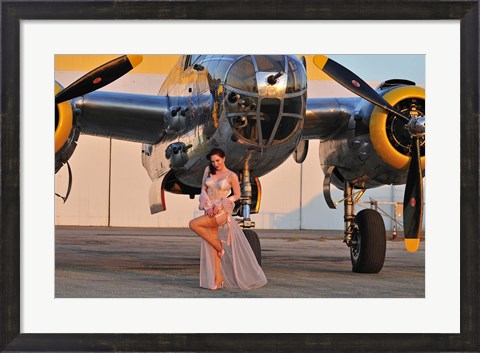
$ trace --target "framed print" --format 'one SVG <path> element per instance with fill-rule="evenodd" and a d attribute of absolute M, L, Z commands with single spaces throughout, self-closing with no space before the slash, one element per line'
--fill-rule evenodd
<path fill-rule="evenodd" d="M 203 1 L 115 1 L 110 2 L 58 1 L 2 1 L 1 126 L 0 331 L 0 350 L 6 351 L 334 351 L 476 351 L 480 349 L 478 340 L 480 311 L 477 302 L 479 286 L 478 194 L 479 38 L 479 21 L 478 1 L 400 1 L 393 4 L 381 1 L 349 2 L 298 1 L 294 3 L 283 0 L 257 3 L 249 0 L 226 6 L 221 2 Z M 427 57 L 427 79 L 434 64 L 449 72 L 458 73 L 458 82 L 443 82 L 437 73 L 426 88 L 449 93 L 433 110 L 438 116 L 431 126 L 445 124 L 447 133 L 432 135 L 442 151 L 439 162 L 447 170 L 459 169 L 459 181 L 443 180 L 434 192 L 444 196 L 440 201 L 450 205 L 459 204 L 460 208 L 427 219 L 436 225 L 429 246 L 441 242 L 452 250 L 453 266 L 432 269 L 427 260 L 427 270 L 435 274 L 437 286 L 433 292 L 426 287 L 425 300 L 434 299 L 436 311 L 424 311 L 422 321 L 417 320 L 414 312 L 419 302 L 409 301 L 413 312 L 404 312 L 403 330 L 395 323 L 381 322 L 384 327 L 380 332 L 368 325 L 363 302 L 345 301 L 349 323 L 343 327 L 334 313 L 321 311 L 329 302 L 307 302 L 297 306 L 277 300 L 202 302 L 213 309 L 217 303 L 226 312 L 236 307 L 247 313 L 249 305 L 259 317 L 233 325 L 227 314 L 220 315 L 216 325 L 201 328 L 192 324 L 179 303 L 163 298 L 163 302 L 147 301 L 132 308 L 127 302 L 86 300 L 76 303 L 77 310 L 65 311 L 70 303 L 64 297 L 59 303 L 67 317 L 37 303 L 56 300 L 44 289 L 50 280 L 37 279 L 35 293 L 26 279 L 33 279 L 28 270 L 35 263 L 46 272 L 53 271 L 50 253 L 43 250 L 52 246 L 51 238 L 46 237 L 42 247 L 31 246 L 32 232 L 46 232 L 39 224 L 53 219 L 47 205 L 33 195 L 35 189 L 46 189 L 51 180 L 42 178 L 42 164 L 34 158 L 34 163 L 25 168 L 26 137 L 35 143 L 44 139 L 43 130 L 34 130 L 32 135 L 25 135 L 26 115 L 45 119 L 44 100 L 29 100 L 25 111 L 25 97 L 30 97 L 29 87 L 48 80 L 53 74 L 42 59 L 54 57 L 47 52 L 48 41 L 63 43 L 65 53 L 75 53 L 75 45 L 97 38 L 112 38 L 111 42 L 121 42 L 125 28 L 148 42 L 155 43 L 178 37 L 178 48 L 200 52 L 203 41 L 217 44 L 229 41 L 234 50 L 261 37 L 265 52 L 272 53 L 283 41 L 296 42 L 298 37 L 271 34 L 270 40 L 260 33 L 281 23 L 288 30 L 293 23 L 299 27 L 339 21 L 334 31 L 308 32 L 309 41 L 334 41 L 338 38 L 351 37 L 365 46 L 370 53 L 383 53 L 381 44 L 388 40 L 380 35 L 382 29 L 395 23 L 412 28 L 403 31 L 404 38 L 394 38 L 399 51 L 421 53 L 425 42 L 415 40 L 422 31 L 439 24 L 455 27 L 458 45 L 451 44 L 444 35 L 438 52 L 455 52 L 459 59 L 434 63 Z M 30 41 L 32 29 L 44 24 L 53 28 L 63 24 L 64 31 L 50 32 L 46 40 Z M 148 329 L 151 323 L 132 313 L 146 311 L 153 307 L 166 309 L 154 318 L 162 323 Z M 457 217 L 459 226 L 454 235 L 442 234 L 442 223 Z M 453 302 L 438 302 L 438 292 L 457 287 Z M 441 114 L 442 104 L 459 106 L 459 119 Z M 449 311 L 457 314 L 451 323 L 437 330 L 427 325 L 444 320 Z M 158 31 L 159 25 L 175 23 L 187 20 L 189 27 L 176 27 L 177 31 Z M 229 28 L 230 22 L 236 22 L 241 29 L 225 39 L 218 32 Z M 368 36 L 360 36 L 352 26 L 366 24 L 371 27 Z M 185 301 L 191 315 L 203 315 L 204 311 Z M 105 40 L 103 47 L 94 51 L 108 50 L 112 54 L 118 49 Z M 66 29 L 77 25 L 74 35 L 65 37 Z M 213 25 L 209 34 L 200 30 L 205 23 Z M 97 317 L 92 314 L 99 306 L 108 307 Z M 346 47 L 342 53 L 356 52 L 359 48 Z M 30 312 L 40 313 L 32 322 Z M 112 324 L 126 322 L 126 329 Z M 34 71 L 25 63 L 34 61 Z M 35 96 L 42 97 L 43 91 L 37 89 Z M 283 329 L 274 322 L 286 322 Z M 159 47 L 152 47 L 151 53 L 157 52 Z M 48 137 L 50 124 L 45 124 Z M 437 179 L 442 177 L 435 175 L 428 178 Z M 454 156 L 458 152 L 458 165 Z"/>

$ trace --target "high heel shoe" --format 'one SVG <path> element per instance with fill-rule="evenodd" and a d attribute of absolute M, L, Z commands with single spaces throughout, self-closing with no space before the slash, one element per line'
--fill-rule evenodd
<path fill-rule="evenodd" d="M 223 291 L 224 285 L 224 281 L 221 282 L 221 283 L 217 285 L 213 288 L 210 290 L 215 290 L 222 289 Z"/>

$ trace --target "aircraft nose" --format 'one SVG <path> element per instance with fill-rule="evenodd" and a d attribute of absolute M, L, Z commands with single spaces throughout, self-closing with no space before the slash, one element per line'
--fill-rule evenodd
<path fill-rule="evenodd" d="M 227 74 L 225 82 L 226 94 L 225 106 L 228 119 L 237 137 L 252 144 L 265 146 L 287 142 L 298 131 L 304 116 L 306 93 L 306 76 L 304 67 L 296 57 L 281 55 L 245 55 L 232 64 Z"/>

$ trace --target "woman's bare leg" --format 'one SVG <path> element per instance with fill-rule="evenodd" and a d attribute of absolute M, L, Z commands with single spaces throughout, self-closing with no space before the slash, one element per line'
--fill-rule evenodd
<path fill-rule="evenodd" d="M 226 221 L 227 214 L 223 212 L 224 213 L 211 218 L 205 215 L 196 218 L 191 221 L 189 225 L 193 231 L 204 239 L 214 248 L 217 253 L 217 255 L 221 253 L 222 249 L 221 241 L 218 237 L 218 229 L 219 225 L 224 224 Z M 223 281 L 223 277 L 221 271 L 220 260 L 220 256 L 215 256 L 214 262 L 215 270 L 215 287 L 219 286 Z"/>
<path fill-rule="evenodd" d="M 191 230 L 192 230 L 201 237 L 205 240 L 218 252 L 222 252 L 222 247 L 221 243 L 217 238 L 217 234 L 212 233 L 212 229 L 216 229 L 216 232 L 219 225 L 218 222 L 217 217 L 213 217 L 211 218 L 206 215 L 204 215 L 194 219 L 190 221 L 189 226 Z"/>
<path fill-rule="evenodd" d="M 219 286 L 223 281 L 223 276 L 221 271 L 221 267 L 220 263 L 221 261 L 220 257 L 216 256 L 215 257 L 215 286 Z M 218 240 L 218 244 L 222 241 L 218 238 L 218 228 L 212 228 L 210 229 L 213 238 Z"/>

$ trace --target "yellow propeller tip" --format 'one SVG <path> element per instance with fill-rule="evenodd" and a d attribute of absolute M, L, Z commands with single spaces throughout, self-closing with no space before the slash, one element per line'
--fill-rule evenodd
<path fill-rule="evenodd" d="M 408 252 L 412 252 L 412 253 L 417 251 L 419 247 L 420 241 L 420 239 L 416 238 L 412 238 L 414 239 L 404 239 L 405 247 Z"/>
<path fill-rule="evenodd" d="M 327 57 L 323 55 L 316 55 L 313 57 L 313 61 L 316 66 L 321 69 L 323 69 L 323 68 L 328 60 L 329 60 L 328 57 Z"/>
<path fill-rule="evenodd" d="M 132 66 L 132 68 L 136 67 L 138 65 L 142 62 L 143 58 L 143 56 L 141 55 L 127 55 L 127 57 L 130 62 Z"/>
<path fill-rule="evenodd" d="M 54 85 L 55 89 L 54 87 L 54 91 L 55 95 L 59 93 L 63 88 L 58 82 L 55 82 Z"/>

